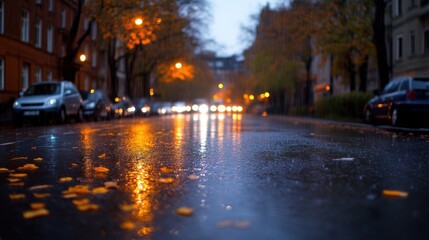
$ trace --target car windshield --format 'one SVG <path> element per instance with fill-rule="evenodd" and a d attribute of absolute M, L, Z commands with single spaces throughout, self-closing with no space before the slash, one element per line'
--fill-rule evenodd
<path fill-rule="evenodd" d="M 49 84 L 39 84 L 30 86 L 26 91 L 25 90 L 24 96 L 28 96 L 45 95 L 53 95 L 60 94 L 60 92 L 61 88 L 59 83 L 51 83 Z"/>
<path fill-rule="evenodd" d="M 97 98 L 98 94 L 96 93 L 89 93 L 87 98 L 89 101 L 93 101 L 97 100 L 98 96 Z"/>
<path fill-rule="evenodd" d="M 413 89 L 418 90 L 429 90 L 429 78 L 415 78 L 412 83 L 412 85 Z"/>

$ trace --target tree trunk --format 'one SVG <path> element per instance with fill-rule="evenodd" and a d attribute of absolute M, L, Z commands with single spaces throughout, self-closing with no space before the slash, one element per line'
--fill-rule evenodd
<path fill-rule="evenodd" d="M 368 91 L 367 90 L 368 75 L 369 55 L 365 56 L 364 62 L 359 66 L 359 74 L 360 80 L 359 91 L 364 92 Z"/>
<path fill-rule="evenodd" d="M 312 57 L 311 57 L 306 61 L 305 66 L 306 64 L 306 74 L 305 95 L 305 99 L 304 103 L 306 107 L 313 105 L 314 101 L 313 93 L 313 86 L 311 76 L 311 69 Z"/>
<path fill-rule="evenodd" d="M 352 61 L 350 54 L 349 53 L 346 60 L 347 62 L 347 68 L 349 75 L 350 87 L 350 91 L 352 92 L 356 90 L 356 72 L 355 65 Z"/>
<path fill-rule="evenodd" d="M 134 98 L 134 93 L 133 89 L 134 83 L 133 85 L 134 80 L 133 76 L 134 68 L 134 63 L 137 55 L 137 51 L 135 48 L 134 50 L 125 56 L 125 67 L 126 87 L 126 96 L 127 94 L 130 98 Z"/>
<path fill-rule="evenodd" d="M 330 87 L 329 92 L 330 96 L 332 96 L 334 91 L 334 86 L 333 69 L 333 63 L 334 57 L 332 53 L 330 56 Z"/>
<path fill-rule="evenodd" d="M 384 88 L 384 87 L 389 81 L 389 72 L 387 56 L 386 44 L 385 21 L 384 23 L 386 4 L 388 3 L 384 0 L 374 0 L 375 6 L 375 18 L 373 23 L 374 37 L 377 55 L 378 70 L 380 82 L 380 88 Z"/>
<path fill-rule="evenodd" d="M 110 89 L 110 96 L 113 100 L 116 96 L 117 98 L 119 83 L 118 85 L 117 70 L 117 65 L 115 57 L 116 47 L 116 38 L 108 40 L 108 50 L 107 48 L 108 54 L 108 62 L 110 74 L 110 82 L 111 80 Z"/>

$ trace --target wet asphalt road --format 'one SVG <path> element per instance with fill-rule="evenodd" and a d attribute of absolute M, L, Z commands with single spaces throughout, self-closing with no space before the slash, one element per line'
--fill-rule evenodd
<path fill-rule="evenodd" d="M 0 172 L 0 239 L 263 239 L 429 239 L 429 136 L 425 135 L 391 132 L 369 126 L 339 124 L 331 122 L 278 117 L 265 118 L 245 115 L 182 115 L 173 116 L 39 127 L 27 126 L 21 129 L 4 129 L 0 132 Z M 31 209 L 31 203 L 45 203 L 49 215 L 28 219 L 23 218 L 23 212 Z M 64 191 L 75 185 L 87 186 L 90 192 L 70 199 L 65 197 Z M 87 199 L 99 208 L 91 211 L 79 211 L 73 200 Z M 105 182 L 115 182 L 117 187 L 96 195 L 92 190 L 104 186 Z M 382 190 L 398 190 L 409 194 L 405 197 L 387 197 Z M 175 211 L 185 205 L 194 211 L 189 217 Z M 37 169 L 17 170 L 25 164 L 36 164 Z M 15 173 L 27 173 L 26 177 L 16 180 Z M 97 167 L 108 168 L 106 174 L 95 171 Z M 62 182 L 63 177 L 70 177 L 72 181 Z"/>

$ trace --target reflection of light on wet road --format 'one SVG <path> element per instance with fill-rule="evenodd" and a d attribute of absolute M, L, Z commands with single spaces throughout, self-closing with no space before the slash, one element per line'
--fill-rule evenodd
<path fill-rule="evenodd" d="M 209 116 L 206 114 L 200 114 L 199 117 L 199 132 L 200 142 L 200 153 L 206 153 L 207 149 L 207 140 L 208 130 Z"/>

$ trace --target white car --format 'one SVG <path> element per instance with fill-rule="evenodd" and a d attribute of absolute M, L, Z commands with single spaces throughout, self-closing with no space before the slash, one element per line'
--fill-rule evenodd
<path fill-rule="evenodd" d="M 77 121 L 81 121 L 83 117 L 82 106 L 82 98 L 77 88 L 72 82 L 66 81 L 47 81 L 35 83 L 28 87 L 26 91 L 20 94 L 20 97 L 13 103 L 13 116 L 15 125 L 20 126 L 23 124 L 24 119 L 37 119 L 44 122 L 54 120 L 59 123 L 63 123 L 67 120 L 69 116 L 75 116 Z"/>

